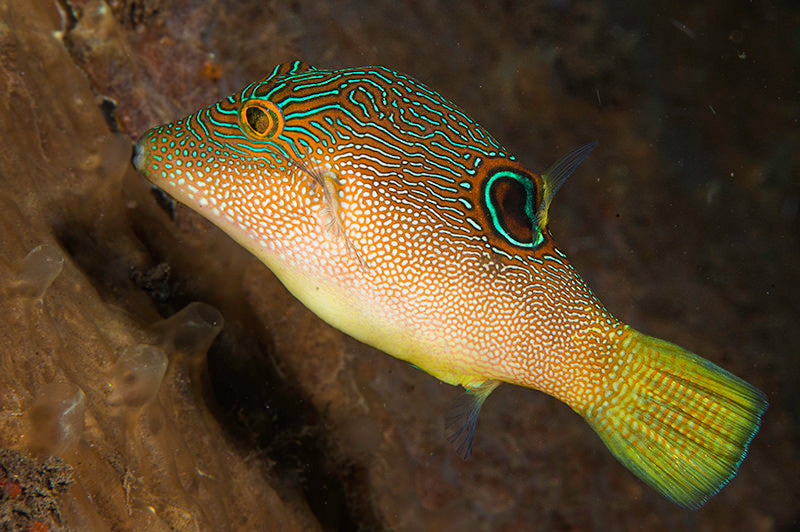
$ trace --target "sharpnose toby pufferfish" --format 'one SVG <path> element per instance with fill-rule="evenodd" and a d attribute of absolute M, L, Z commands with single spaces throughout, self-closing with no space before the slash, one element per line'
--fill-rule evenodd
<path fill-rule="evenodd" d="M 547 214 L 555 192 L 595 146 L 588 143 L 562 158 L 540 175 L 530 171 L 454 104 L 410 77 L 379 66 L 325 71 L 295 61 L 277 67 L 263 79 L 187 118 L 151 129 L 137 143 L 133 160 L 136 168 L 155 184 L 214 223 L 265 263 L 293 295 L 329 324 L 450 384 L 464 386 L 470 401 L 448 418 L 448 436 L 463 457 L 469 456 L 479 408 L 501 381 L 537 389 L 560 399 L 585 418 L 610 450 L 631 471 L 675 503 L 686 508 L 700 507 L 735 475 L 767 407 L 766 396 L 753 386 L 702 358 L 675 345 L 637 332 L 614 317 L 592 293 L 551 239 Z"/>

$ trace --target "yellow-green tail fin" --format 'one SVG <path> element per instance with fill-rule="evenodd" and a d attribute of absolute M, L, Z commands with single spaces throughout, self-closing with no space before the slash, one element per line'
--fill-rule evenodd
<path fill-rule="evenodd" d="M 608 373 L 599 400 L 581 412 L 613 454 L 634 473 L 673 502 L 685 508 L 698 508 L 732 479 L 746 455 L 749 444 L 759 429 L 761 417 L 768 405 L 765 394 L 748 383 L 708 361 L 673 344 L 627 329 L 620 337 L 620 362 Z"/>

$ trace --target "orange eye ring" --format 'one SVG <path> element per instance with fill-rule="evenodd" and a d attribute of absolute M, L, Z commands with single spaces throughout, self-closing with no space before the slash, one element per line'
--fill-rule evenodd
<path fill-rule="evenodd" d="M 239 119 L 242 130 L 249 136 L 258 140 L 273 138 L 281 133 L 283 129 L 284 121 L 283 115 L 280 109 L 273 103 L 264 99 L 251 99 L 244 103 L 239 110 Z"/>

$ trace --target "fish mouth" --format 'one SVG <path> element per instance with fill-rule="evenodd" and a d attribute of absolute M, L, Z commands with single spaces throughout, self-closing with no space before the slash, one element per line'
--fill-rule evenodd
<path fill-rule="evenodd" d="M 149 178 L 149 174 L 146 167 L 146 156 L 145 151 L 142 145 L 144 138 L 145 137 L 141 137 L 133 147 L 132 157 L 131 161 L 136 170 L 143 174 L 144 176 Z"/>

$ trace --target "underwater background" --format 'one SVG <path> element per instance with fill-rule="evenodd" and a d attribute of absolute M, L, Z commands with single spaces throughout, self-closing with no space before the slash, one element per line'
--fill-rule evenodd
<path fill-rule="evenodd" d="M 456 2 L 199 0 L 0 0 L 0 395 L 0 527 L 13 531 L 48 526 L 50 530 L 633 530 L 793 530 L 800 526 L 800 291 L 800 9 L 795 2 L 657 1 L 632 5 L 621 1 Z M 565 405 L 535 391 L 504 385 L 485 403 L 471 460 L 461 461 L 444 438 L 444 416 L 461 391 L 330 328 L 292 298 L 262 264 L 201 217 L 152 189 L 130 166 L 131 142 L 149 128 L 208 105 L 294 58 L 324 69 L 379 64 L 410 75 L 453 101 L 535 172 L 578 145 L 597 139 L 599 145 L 553 201 L 550 228 L 575 267 L 611 312 L 641 331 L 676 342 L 740 376 L 767 393 L 771 405 L 736 479 L 698 511 L 684 511 L 668 502 L 617 463 L 585 422 Z"/>

